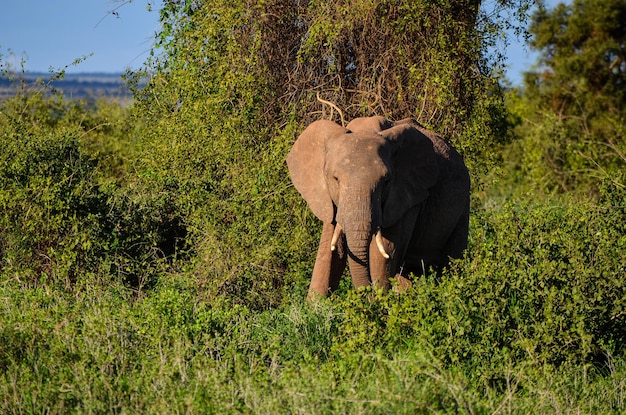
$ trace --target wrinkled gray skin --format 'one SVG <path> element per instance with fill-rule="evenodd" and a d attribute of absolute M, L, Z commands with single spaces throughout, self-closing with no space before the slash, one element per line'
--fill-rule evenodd
<path fill-rule="evenodd" d="M 441 267 L 447 264 L 449 257 L 459 258 L 467 245 L 469 213 L 469 175 L 462 158 L 452 146 L 411 119 L 393 122 L 381 117 L 356 118 L 344 128 L 333 122 L 325 120 L 315 121 L 299 136 L 287 158 L 287 163 L 293 183 L 317 217 L 323 221 L 323 228 L 309 292 L 309 299 L 327 295 L 338 287 L 339 280 L 348 261 L 353 284 L 357 288 L 371 285 L 389 289 L 390 279 L 396 276 L 399 286 L 410 284 L 401 274 L 411 271 L 419 273 L 428 267 Z M 382 250 L 375 241 L 378 230 L 383 237 L 379 239 Z M 336 240 L 330 247 L 334 234 Z"/>

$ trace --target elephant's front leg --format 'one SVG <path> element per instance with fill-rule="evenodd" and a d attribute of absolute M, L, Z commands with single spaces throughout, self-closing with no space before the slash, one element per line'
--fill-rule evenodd
<path fill-rule="evenodd" d="M 369 250 L 369 263 L 372 286 L 376 288 L 381 288 L 386 291 L 389 289 L 390 285 L 391 269 L 394 257 L 395 257 L 395 246 L 387 239 L 383 237 L 383 246 L 385 251 L 389 256 L 389 258 L 385 258 L 381 253 L 374 237 L 372 237 Z"/>
<path fill-rule="evenodd" d="M 402 276 L 400 272 L 404 259 L 417 219 L 419 211 L 419 205 L 410 209 L 402 219 L 392 226 L 382 230 L 382 245 L 389 258 L 384 258 L 380 251 L 373 237 L 370 246 L 370 272 L 373 286 L 387 290 L 391 287 L 390 279 L 395 279 L 395 287 L 400 291 L 406 290 L 412 285 L 409 279 Z"/>
<path fill-rule="evenodd" d="M 323 297 L 327 295 L 338 288 L 339 282 L 345 268 L 347 259 L 344 235 L 340 234 L 335 251 L 331 250 L 331 242 L 335 228 L 334 223 L 324 223 L 321 237 L 311 282 L 307 298 L 312 301 L 317 297 Z"/>
<path fill-rule="evenodd" d="M 391 279 L 395 279 L 394 289 L 400 292 L 404 291 L 412 285 L 411 282 L 400 274 L 402 256 L 402 245 L 398 245 L 385 238 L 383 245 L 390 258 L 386 259 L 381 255 L 375 242 L 373 241 L 370 246 L 370 270 L 372 278 L 372 285 L 377 288 L 382 288 L 385 292 L 391 288 Z"/>

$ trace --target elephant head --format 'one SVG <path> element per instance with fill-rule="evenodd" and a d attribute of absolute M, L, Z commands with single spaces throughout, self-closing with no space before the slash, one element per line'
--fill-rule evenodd
<path fill-rule="evenodd" d="M 335 250 L 337 242 L 342 243 L 348 258 L 352 280 L 356 288 L 372 284 L 371 265 L 373 261 L 388 260 L 397 253 L 393 242 L 383 238 L 384 230 L 396 226 L 406 217 L 407 213 L 427 199 L 430 189 L 436 184 L 439 174 L 439 165 L 430 139 L 418 130 L 419 125 L 409 120 L 394 123 L 382 117 L 356 118 L 344 128 L 333 122 L 324 120 L 314 122 L 299 136 L 287 158 L 287 162 L 293 184 L 302 195 L 315 215 L 325 223 L 333 226 L 332 236 L 329 248 L 320 245 L 320 250 L 325 249 Z M 414 226 L 414 222 L 407 222 L 407 226 Z M 370 245 L 379 248 L 370 250 Z"/>

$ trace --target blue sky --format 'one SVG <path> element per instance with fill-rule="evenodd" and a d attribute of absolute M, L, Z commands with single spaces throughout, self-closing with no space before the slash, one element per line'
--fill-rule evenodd
<path fill-rule="evenodd" d="M 110 13 L 123 3 L 112 0 L 12 0 L 3 2 L 0 18 L 0 51 L 5 61 L 10 60 L 13 64 L 20 61 L 23 56 L 26 60 L 26 70 L 34 72 L 47 72 L 50 67 L 56 70 L 61 69 L 82 56 L 93 54 L 78 66 L 68 68 L 68 72 L 122 72 L 127 68 L 138 68 L 146 59 L 153 42 L 154 34 L 158 29 L 158 17 L 157 6 L 151 13 L 147 9 L 148 0 L 135 0 L 118 8 L 116 16 Z M 9 51 L 13 54 L 14 58 L 9 58 Z"/>
<path fill-rule="evenodd" d="M 67 72 L 100 72 L 119 73 L 128 68 L 136 69 L 146 60 L 158 27 L 158 0 L 136 0 L 119 7 L 124 1 L 108 0 L 12 0 L 4 2 L 0 16 L 0 53 L 5 62 L 10 61 L 18 70 L 20 60 L 24 57 L 26 70 L 33 72 L 48 72 L 49 68 L 59 70 L 82 56 L 94 54 L 78 65 L 68 68 Z M 521 78 L 521 72 L 528 69 L 535 59 L 521 42 L 513 42 L 507 49 L 509 68 L 506 75 L 517 84 Z M 148 2 L 154 4 L 152 12 L 147 11 Z M 556 4 L 559 0 L 547 0 L 548 5 Z M 110 12 L 117 8 L 117 16 Z"/>

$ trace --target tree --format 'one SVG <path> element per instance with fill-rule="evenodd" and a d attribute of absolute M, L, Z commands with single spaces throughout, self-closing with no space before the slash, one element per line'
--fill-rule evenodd
<path fill-rule="evenodd" d="M 624 189 L 625 179 L 623 172 L 626 161 L 626 147 L 624 143 L 624 132 L 626 88 L 626 0 L 576 0 L 569 4 L 560 4 L 551 11 L 541 4 L 533 16 L 529 31 L 533 37 L 530 45 L 540 53 L 540 70 L 526 73 L 523 92 L 520 99 L 513 97 L 517 102 L 517 111 L 520 121 L 517 131 L 521 135 L 519 169 L 524 180 L 529 180 L 534 188 L 550 191 L 574 191 L 596 195 L 604 183 L 616 189 Z"/>
<path fill-rule="evenodd" d="M 504 20 L 496 20 L 500 10 L 516 10 L 518 2 L 500 0 L 495 14 L 486 13 L 480 0 L 449 0 L 400 2 L 385 0 L 348 2 L 339 0 L 329 2 L 281 0 L 258 1 L 168 0 L 160 12 L 162 29 L 157 38 L 157 46 L 143 73 L 129 74 L 137 81 L 149 73 L 146 86 L 136 89 L 135 117 L 142 125 L 143 159 L 136 168 L 142 185 L 154 187 L 148 194 L 169 194 L 175 200 L 201 258 L 203 273 L 224 279 L 221 286 L 259 293 L 267 286 L 284 285 L 285 276 L 301 271 L 303 246 L 314 247 L 316 225 L 295 191 L 291 190 L 284 159 L 298 132 L 310 121 L 329 115 L 323 100 L 333 102 L 346 120 L 365 115 L 384 115 L 393 119 L 412 117 L 452 139 L 477 170 L 489 164 L 491 144 L 506 137 L 505 109 L 496 78 L 497 59 L 488 55 L 488 47 L 502 30 Z M 334 111 L 334 120 L 342 122 L 338 111 Z"/>
<path fill-rule="evenodd" d="M 550 12 L 542 4 L 535 14 L 530 29 L 534 37 L 530 45 L 541 53 L 540 63 L 546 67 L 546 71 L 538 75 L 538 81 L 548 87 L 553 111 L 565 114 L 584 111 L 594 115 L 600 112 L 614 113 L 621 111 L 626 97 L 626 0 L 576 0 L 569 5 L 561 4 Z M 582 94 L 585 101 L 579 99 Z"/>
<path fill-rule="evenodd" d="M 273 125 L 277 117 L 294 115 L 305 124 L 319 117 L 324 105 L 317 97 L 336 103 L 346 119 L 364 115 L 379 114 L 397 119 L 412 116 L 454 140 L 461 136 L 469 123 L 479 119 L 483 132 L 474 151 L 505 135 L 503 121 L 504 111 L 495 79 L 502 57 L 491 53 L 491 49 L 505 29 L 515 25 L 503 17 L 507 12 L 522 20 L 532 0 L 517 1 L 501 0 L 488 7 L 480 0 L 449 0 L 400 2 L 385 0 L 348 2 L 339 0 L 329 2 L 280 0 L 264 1 L 240 1 L 227 4 L 211 1 L 174 0 L 165 2 L 161 13 L 162 31 L 158 34 L 157 45 L 163 50 L 146 67 L 159 78 L 169 77 L 168 89 L 172 89 L 176 71 L 182 70 L 186 78 L 209 85 L 229 83 L 231 93 L 236 82 L 239 90 L 249 80 L 258 105 L 262 105 L 268 124 Z M 203 90 L 200 84 L 197 94 L 229 92 L 221 90 Z"/>

